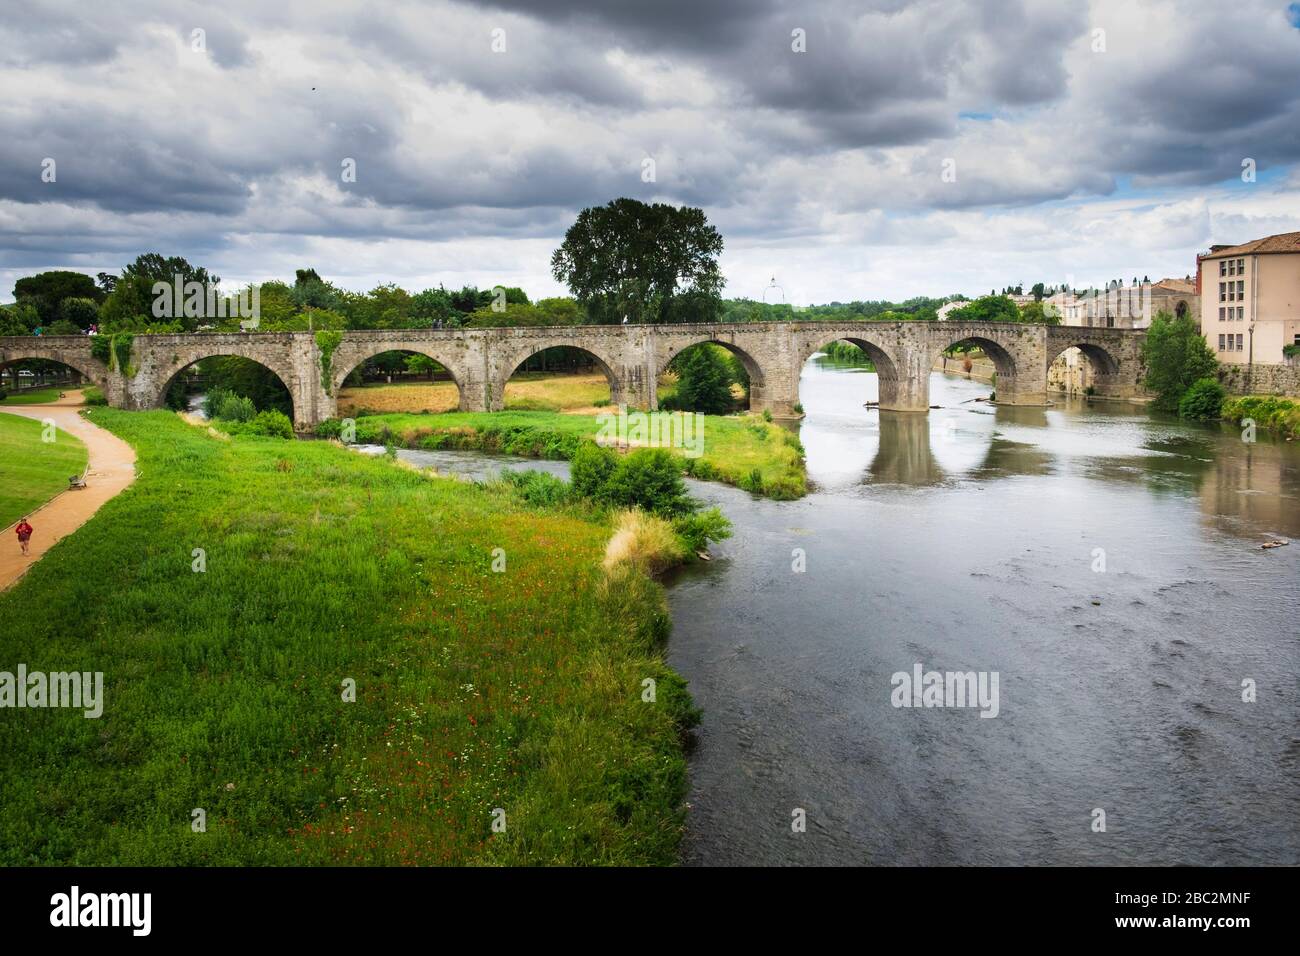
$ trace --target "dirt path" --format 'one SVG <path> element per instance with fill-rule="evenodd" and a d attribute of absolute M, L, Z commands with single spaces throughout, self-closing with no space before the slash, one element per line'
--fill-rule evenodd
<path fill-rule="evenodd" d="M 4 406 L 0 411 L 38 420 L 49 418 L 60 428 L 80 439 L 89 451 L 85 490 L 62 492 L 28 517 L 33 529 L 29 556 L 22 555 L 12 525 L 4 529 L 0 538 L 0 590 L 8 588 L 55 543 L 78 528 L 96 512 L 102 504 L 128 486 L 135 478 L 135 452 L 126 442 L 80 417 L 80 391 L 68 391 L 63 399 L 45 405 Z"/>

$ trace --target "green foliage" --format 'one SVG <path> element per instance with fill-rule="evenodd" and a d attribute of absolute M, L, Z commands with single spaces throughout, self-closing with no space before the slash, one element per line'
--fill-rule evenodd
<path fill-rule="evenodd" d="M 679 459 L 665 449 L 640 448 L 621 457 L 598 498 L 616 507 L 637 508 L 668 519 L 691 513 L 698 504 L 688 495 L 682 476 L 682 466 Z"/>
<path fill-rule="evenodd" d="M 679 380 L 675 394 L 663 403 L 665 407 L 708 414 L 726 414 L 734 408 L 735 402 L 731 392 L 732 374 L 727 364 L 718 354 L 718 350 L 705 343 L 686 349 L 675 366 L 678 372 Z"/>
<path fill-rule="evenodd" d="M 1269 430 L 1286 439 L 1300 440 L 1300 401 L 1277 396 L 1249 395 L 1230 398 L 1225 401 L 1222 408 L 1222 417 L 1240 425 L 1247 419 L 1254 421 L 1257 427 Z"/>
<path fill-rule="evenodd" d="M 97 299 L 85 297 L 69 297 L 62 300 L 59 306 L 59 319 L 80 331 L 84 331 L 98 321 L 99 309 Z"/>
<path fill-rule="evenodd" d="M 504 471 L 500 477 L 524 500 L 535 507 L 551 508 L 563 505 L 569 498 L 571 487 L 569 483 L 548 473 L 530 469 L 522 471 Z"/>
<path fill-rule="evenodd" d="M 586 208 L 581 212 L 550 261 L 555 280 L 566 283 L 593 323 L 616 324 L 626 319 L 632 323 L 679 321 L 688 316 L 697 321 L 701 313 L 716 315 L 723 280 L 717 262 L 724 240 L 699 208 L 658 203 L 650 205 L 628 198 L 619 198 L 602 207 Z M 687 297 L 684 313 L 673 300 L 679 296 Z"/>
<path fill-rule="evenodd" d="M 1162 311 L 1154 317 L 1143 345 L 1143 357 L 1147 370 L 1145 384 L 1158 395 L 1153 405 L 1165 411 L 1177 411 L 1183 395 L 1197 380 L 1214 376 L 1218 366 L 1217 359 L 1208 346 L 1195 320 L 1188 315 L 1178 317 Z"/>
<path fill-rule="evenodd" d="M 59 319 L 54 322 L 45 330 L 45 334 L 50 335 L 76 335 L 80 334 L 84 331 L 73 323 L 65 319 Z"/>
<path fill-rule="evenodd" d="M 14 298 L 20 302 L 25 301 L 33 306 L 39 315 L 41 326 L 49 325 L 58 319 L 63 301 L 70 298 L 86 299 L 96 304 L 103 300 L 104 294 L 91 277 L 80 272 L 66 271 L 48 271 L 39 274 L 18 279 L 13 289 Z"/>
<path fill-rule="evenodd" d="M 705 510 L 677 517 L 673 521 L 673 527 L 691 554 L 698 553 L 706 550 L 710 540 L 719 541 L 732 536 L 732 524 L 716 506 Z"/>
<path fill-rule="evenodd" d="M 600 446 L 593 442 L 584 441 L 578 447 L 571 460 L 570 469 L 570 477 L 575 496 L 601 504 L 609 504 L 607 489 L 611 478 L 619 466 L 619 455 L 612 449 Z"/>
<path fill-rule="evenodd" d="M 949 313 L 949 321 L 958 322 L 1019 322 L 1026 321 L 1016 303 L 1006 295 L 991 295 L 976 300 Z"/>
<path fill-rule="evenodd" d="M 249 434 L 286 439 L 292 439 L 294 435 L 292 423 L 285 414 L 277 410 L 269 409 L 258 413 L 249 421 L 245 432 Z"/>
<path fill-rule="evenodd" d="M 107 401 L 106 397 L 101 389 L 95 386 L 91 386 L 84 389 L 82 393 L 84 404 L 91 406 L 107 406 Z"/>
<path fill-rule="evenodd" d="M 256 406 L 249 398 L 218 389 L 206 396 L 204 404 L 205 410 L 210 418 L 236 422 L 250 422 L 257 414 Z"/>
<path fill-rule="evenodd" d="M 24 301 L 6 306 L 0 306 L 0 335 L 27 335 L 32 333 L 41 323 L 38 310 L 30 303 Z"/>
<path fill-rule="evenodd" d="M 315 333 L 315 340 L 320 352 L 320 365 L 322 372 L 322 381 L 326 394 L 332 394 L 332 355 L 342 340 L 342 333 L 336 330 L 321 330 Z"/>
<path fill-rule="evenodd" d="M 1205 421 L 1220 419 L 1223 405 L 1226 394 L 1224 389 L 1215 378 L 1205 377 L 1194 382 L 1181 397 L 1178 407 L 1178 413 L 1180 417 L 1188 420 Z"/>
<path fill-rule="evenodd" d="M 131 365 L 131 354 L 133 345 L 134 335 L 130 333 L 118 333 L 110 337 L 112 360 L 111 367 L 120 371 L 125 375 L 132 378 L 137 370 Z M 96 335 L 96 339 L 101 337 Z"/>

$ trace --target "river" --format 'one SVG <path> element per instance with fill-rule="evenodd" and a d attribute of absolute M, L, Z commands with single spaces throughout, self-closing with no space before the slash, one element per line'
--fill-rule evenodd
<path fill-rule="evenodd" d="M 773 502 L 719 485 L 692 483 L 693 494 L 720 505 L 736 526 L 734 537 L 715 546 L 716 559 L 680 573 L 669 587 L 674 626 L 668 657 L 705 713 L 693 746 L 685 863 L 694 864 L 1300 864 L 1300 745 L 1296 678 L 1300 657 L 1300 543 L 1263 551 L 1270 537 L 1300 538 L 1300 448 L 1268 438 L 1243 443 L 1236 428 L 1187 425 L 1120 404 L 1063 402 L 1050 408 L 993 407 L 968 400 L 989 393 L 987 384 L 934 374 L 929 416 L 864 409 L 876 396 L 875 374 L 813 361 L 804 370 L 800 395 L 807 414 L 799 429 L 815 491 L 798 502 Z M 997 673 L 998 715 L 986 720 L 976 708 L 894 707 L 892 674 L 924 670 Z M 457 453 L 402 453 L 447 471 L 461 470 Z M 1257 701 L 1243 702 L 1243 681 L 1255 682 Z M 802 810 L 806 832 L 791 828 Z"/>

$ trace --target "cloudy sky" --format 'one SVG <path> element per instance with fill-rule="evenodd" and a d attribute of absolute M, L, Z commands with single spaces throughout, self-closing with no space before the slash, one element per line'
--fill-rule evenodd
<path fill-rule="evenodd" d="M 58 2 L 0 3 L 0 301 L 10 301 L 16 277 L 51 268 L 115 272 L 142 251 L 182 254 L 236 285 L 311 266 L 343 287 L 519 284 L 536 297 L 565 291 L 549 275 L 549 257 L 578 210 L 620 196 L 701 205 L 725 236 L 726 295 L 761 298 L 774 275 L 787 302 L 809 302 L 986 292 L 991 286 L 1189 274 L 1198 248 L 1300 229 L 1300 4 L 1277 0 L 1148 2 L 1057 0 L 818 0 L 798 4 L 768 0 L 496 0 L 492 2 Z M 1242 160 L 1255 161 L 1255 182 L 1242 182 Z M 342 178 L 347 159 L 355 162 L 355 183 Z"/>

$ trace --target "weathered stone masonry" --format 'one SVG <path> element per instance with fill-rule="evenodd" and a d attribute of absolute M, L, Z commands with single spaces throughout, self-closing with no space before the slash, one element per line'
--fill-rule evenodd
<path fill-rule="evenodd" d="M 279 376 L 293 397 L 295 429 L 305 432 L 336 413 L 337 391 L 348 374 L 365 359 L 392 349 L 427 354 L 446 368 L 459 388 L 462 411 L 501 410 L 507 381 L 522 362 L 542 349 L 568 345 L 589 351 L 610 380 L 612 403 L 657 408 L 656 380 L 676 354 L 694 344 L 713 341 L 736 353 L 750 374 L 750 408 L 780 417 L 795 415 L 801 370 L 808 357 L 830 341 L 849 340 L 872 357 L 879 375 L 881 408 L 921 412 L 929 407 L 929 375 L 936 360 L 949 345 L 968 340 L 981 347 L 997 368 L 997 401 L 1009 404 L 1047 404 L 1047 367 L 1066 348 L 1079 346 L 1095 365 L 1097 393 L 1113 397 L 1141 397 L 1143 372 L 1140 350 L 1145 333 L 1133 330 L 992 323 L 915 322 L 791 323 L 636 326 L 585 326 L 427 330 L 348 331 L 332 354 L 327 381 L 313 333 L 260 333 L 141 335 L 134 339 L 129 370 L 110 369 L 92 356 L 89 336 L 0 337 L 0 365 L 27 358 L 49 358 L 72 367 L 102 387 L 111 405 L 135 410 L 160 407 L 172 378 L 192 363 L 211 356 L 234 355 L 258 361 Z"/>

